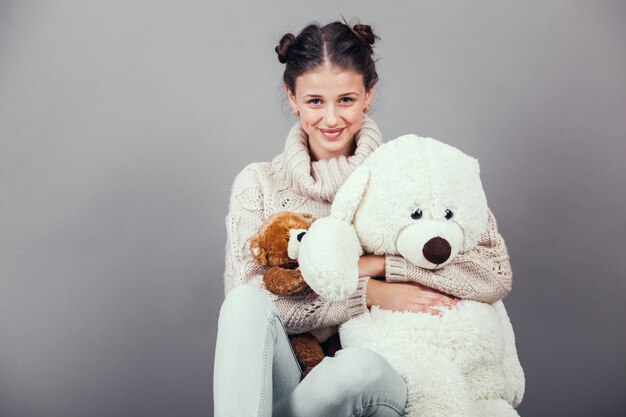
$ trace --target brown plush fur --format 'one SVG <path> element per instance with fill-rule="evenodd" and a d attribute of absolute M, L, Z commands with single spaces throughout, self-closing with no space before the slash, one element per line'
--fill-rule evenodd
<path fill-rule="evenodd" d="M 264 287 L 273 294 L 283 296 L 302 295 L 310 290 L 297 267 L 297 262 L 288 257 L 288 246 L 291 229 L 308 229 L 311 223 L 312 215 L 289 212 L 278 212 L 268 217 L 261 226 L 258 232 L 250 241 L 251 256 L 261 265 L 270 267 L 263 276 Z M 289 336 L 295 354 L 305 375 L 324 358 L 325 354 L 323 348 L 315 337 L 310 333 Z M 339 336 L 336 334 L 323 343 L 324 348 L 329 356 L 333 356 L 336 351 L 340 349 Z"/>
<path fill-rule="evenodd" d="M 302 333 L 304 334 L 293 335 L 289 337 L 294 353 L 299 363 L 304 375 L 308 374 L 314 367 L 322 361 L 325 356 L 322 348 L 317 339 L 310 333 Z"/>
<path fill-rule="evenodd" d="M 288 212 L 278 212 L 271 215 L 264 221 L 256 235 L 252 239 L 250 243 L 252 257 L 261 265 L 289 267 L 295 268 L 296 262 L 288 257 L 288 253 L 287 249 L 290 235 L 289 232 L 292 229 L 308 229 L 311 223 L 311 214 L 304 214 Z"/>
<path fill-rule="evenodd" d="M 309 287 L 304 280 L 299 270 L 294 270 L 283 268 L 279 266 L 275 266 L 268 269 L 264 276 L 264 284 L 267 290 L 277 295 L 284 296 L 293 295 L 307 291 Z"/>

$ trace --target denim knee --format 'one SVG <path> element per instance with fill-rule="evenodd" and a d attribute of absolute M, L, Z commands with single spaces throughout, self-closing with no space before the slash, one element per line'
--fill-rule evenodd
<path fill-rule="evenodd" d="M 224 320 L 228 317 L 237 318 L 237 322 L 252 320 L 261 320 L 266 321 L 268 316 L 276 314 L 276 309 L 270 298 L 260 290 L 250 285 L 240 285 L 229 291 L 221 307 L 220 311 L 219 320 Z"/>
<path fill-rule="evenodd" d="M 402 377 L 382 356 L 368 349 L 356 347 L 350 347 L 338 351 L 334 359 L 334 368 L 337 374 L 332 383 L 337 385 L 337 392 L 345 392 L 346 396 L 363 396 L 363 406 L 366 407 L 381 400 L 385 403 L 389 402 L 401 415 L 405 408 L 407 397 L 407 387 Z"/>

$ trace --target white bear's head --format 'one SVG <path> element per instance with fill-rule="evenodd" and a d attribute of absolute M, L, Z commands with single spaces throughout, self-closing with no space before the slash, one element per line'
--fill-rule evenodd
<path fill-rule="evenodd" d="M 430 269 L 440 268 L 450 262 L 456 255 L 474 247 L 487 227 L 488 208 L 479 173 L 479 166 L 477 160 L 450 146 L 431 138 L 423 138 L 412 134 L 402 136 L 384 144 L 371 154 L 361 166 L 354 171 L 338 191 L 332 205 L 331 216 L 353 225 L 362 248 L 368 253 L 401 255 L 416 265 Z"/>

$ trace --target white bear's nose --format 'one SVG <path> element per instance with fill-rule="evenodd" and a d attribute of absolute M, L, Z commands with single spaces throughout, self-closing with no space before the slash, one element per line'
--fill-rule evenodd
<path fill-rule="evenodd" d="M 447 261 L 451 254 L 451 247 L 447 240 L 446 240 L 438 236 L 431 239 L 425 243 L 422 249 L 422 252 L 425 258 L 430 262 L 436 265 L 439 265 Z"/>

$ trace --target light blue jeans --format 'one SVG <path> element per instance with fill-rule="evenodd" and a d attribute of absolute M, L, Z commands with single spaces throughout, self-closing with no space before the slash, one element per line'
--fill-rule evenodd
<path fill-rule="evenodd" d="M 294 355 L 282 323 L 272 302 L 266 295 L 252 286 L 242 285 L 229 292 L 221 308 L 218 324 L 214 369 L 214 417 L 351 417 L 356 416 L 395 417 L 402 416 L 406 404 L 407 392 L 404 380 L 380 355 L 363 348 L 348 348 L 340 350 L 333 358 L 327 357 L 301 381 L 301 369 Z"/>

